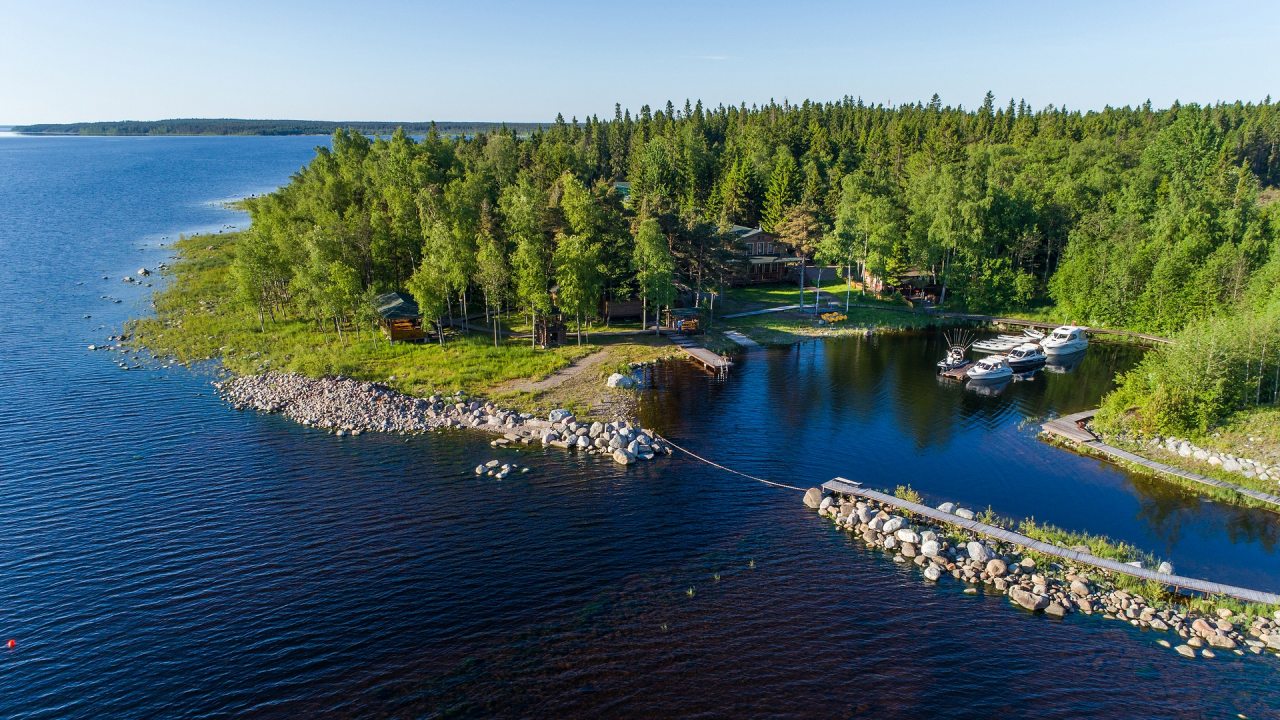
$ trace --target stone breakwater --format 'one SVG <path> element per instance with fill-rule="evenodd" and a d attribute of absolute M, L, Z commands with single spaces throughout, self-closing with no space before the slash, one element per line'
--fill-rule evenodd
<path fill-rule="evenodd" d="M 926 581 L 939 582 L 947 575 L 966 584 L 965 593 L 978 593 L 977 587 L 1007 596 L 1011 603 L 1031 612 L 1058 618 L 1077 612 L 1129 623 L 1133 626 L 1176 636 L 1176 641 L 1159 638 L 1157 643 L 1186 657 L 1213 657 L 1218 653 L 1247 654 L 1280 653 L 1280 609 L 1270 617 L 1241 614 L 1225 606 L 1207 614 L 1175 606 L 1117 587 L 1110 573 L 1093 568 L 1079 568 L 1036 557 L 1016 546 L 986 538 L 959 527 L 929 524 L 874 501 L 824 495 L 820 488 L 809 488 L 803 502 L 868 545 L 892 555 L 894 562 L 917 565 Z M 938 509 L 966 519 L 974 519 L 974 512 L 945 502 Z M 1172 572 L 1172 567 L 1161 566 L 1161 572 Z M 1085 547 L 1072 548 L 1088 552 Z"/>
<path fill-rule="evenodd" d="M 450 428 L 470 428 L 501 436 L 491 442 L 496 447 L 518 444 L 551 446 L 580 452 L 610 456 L 615 462 L 625 465 L 672 453 L 672 448 L 653 433 L 626 419 L 607 422 L 580 422 L 566 409 L 553 410 L 546 419 L 498 407 L 490 402 L 469 398 L 460 393 L 452 396 L 433 395 L 428 398 L 411 397 L 380 384 L 341 377 L 313 378 L 287 372 L 234 377 L 214 384 L 220 396 L 237 409 L 281 414 L 301 424 L 328 430 L 340 435 L 358 435 L 365 432 L 419 433 Z"/>

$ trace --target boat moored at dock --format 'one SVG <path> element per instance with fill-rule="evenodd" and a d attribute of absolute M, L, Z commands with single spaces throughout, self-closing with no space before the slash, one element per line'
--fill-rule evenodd
<path fill-rule="evenodd" d="M 1082 351 L 1089 345 L 1085 328 L 1077 326 L 1062 326 L 1057 328 L 1047 337 L 1040 341 L 1046 355 L 1064 355 Z"/>

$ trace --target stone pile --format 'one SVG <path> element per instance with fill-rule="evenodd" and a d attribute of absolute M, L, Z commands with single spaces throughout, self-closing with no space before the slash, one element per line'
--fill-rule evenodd
<path fill-rule="evenodd" d="M 1187 440 L 1174 437 L 1156 437 L 1147 440 L 1146 446 L 1176 455 L 1182 458 L 1198 461 L 1227 472 L 1236 473 L 1248 478 L 1255 478 L 1280 483 L 1280 465 L 1273 465 L 1260 461 L 1198 447 Z"/>
<path fill-rule="evenodd" d="M 1117 588 L 1107 572 L 1094 568 L 1078 568 L 1047 561 L 1047 567 L 1019 547 L 986 538 L 956 526 L 937 526 L 921 522 L 878 502 L 825 495 L 819 488 L 811 488 L 805 494 L 804 503 L 873 547 L 892 554 L 894 562 L 917 565 L 927 581 L 936 582 L 948 575 L 975 588 L 1006 595 L 1011 603 L 1029 611 L 1060 618 L 1078 612 L 1126 622 L 1140 628 L 1176 634 L 1183 641 L 1173 649 L 1187 657 L 1213 657 L 1215 651 L 1238 654 L 1280 652 L 1280 610 L 1272 618 L 1237 615 L 1229 608 L 1219 608 L 1211 618 Z M 971 520 L 974 513 L 946 502 L 937 509 Z M 1161 572 L 1172 572 L 1172 567 L 1162 563 Z M 1167 641 L 1160 642 L 1165 647 L 1174 647 Z"/>
<path fill-rule="evenodd" d="M 296 374 L 274 372 L 257 375 L 237 376 L 215 385 L 221 397 L 236 408 L 281 414 L 301 424 L 333 431 L 339 435 L 358 435 L 365 431 L 417 433 L 446 428 L 472 428 L 501 436 L 490 442 L 495 447 L 538 444 L 608 456 L 622 466 L 672 453 L 672 448 L 654 434 L 629 421 L 620 419 L 609 422 L 580 422 L 566 409 L 553 410 L 545 420 L 526 413 L 520 413 L 460 394 L 422 398 L 408 396 L 383 385 L 341 377 L 317 379 Z"/>

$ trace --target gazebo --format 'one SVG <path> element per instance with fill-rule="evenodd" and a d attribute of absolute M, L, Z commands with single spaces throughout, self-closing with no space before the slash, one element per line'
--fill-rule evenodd
<path fill-rule="evenodd" d="M 399 292 L 389 292 L 377 296 L 374 301 L 377 313 L 379 317 L 378 324 L 391 342 L 404 341 L 420 341 L 426 338 L 419 308 L 416 302 L 409 296 Z"/>

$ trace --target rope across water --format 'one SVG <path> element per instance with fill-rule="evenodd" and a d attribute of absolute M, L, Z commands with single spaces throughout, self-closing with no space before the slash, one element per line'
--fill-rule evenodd
<path fill-rule="evenodd" d="M 708 465 L 739 476 L 772 486 L 802 492 L 806 489 L 773 481 L 748 474 L 725 466 L 705 458 L 679 445 L 668 438 L 659 436 L 666 443 L 676 449 Z"/>

